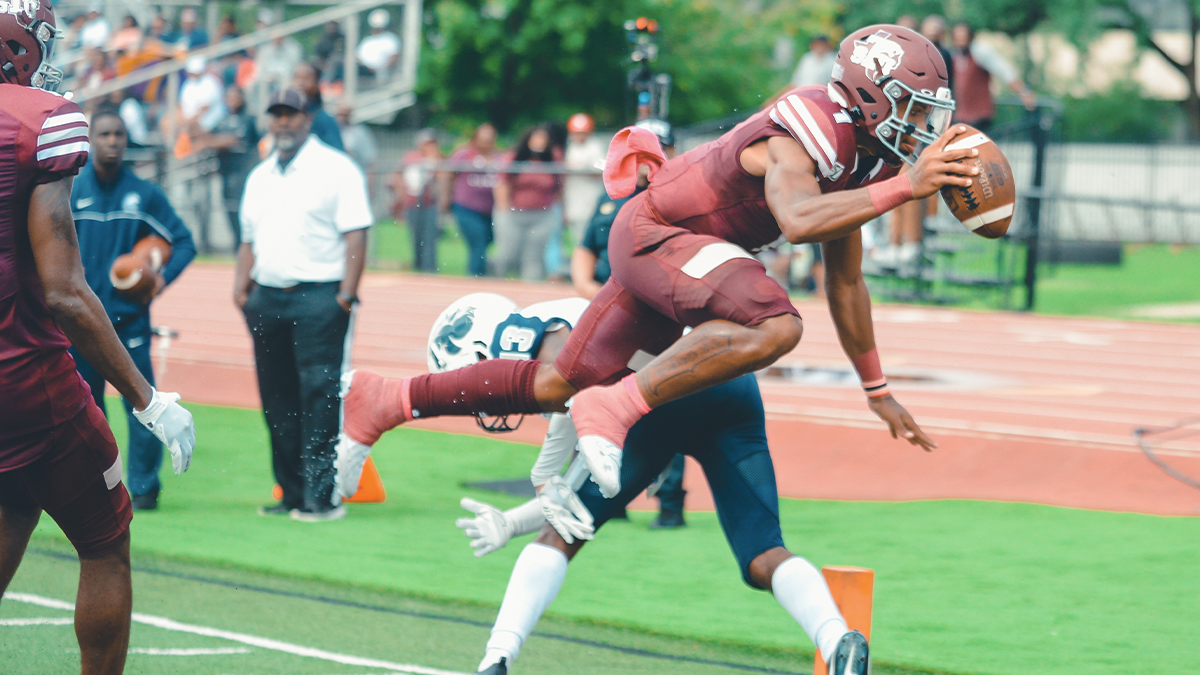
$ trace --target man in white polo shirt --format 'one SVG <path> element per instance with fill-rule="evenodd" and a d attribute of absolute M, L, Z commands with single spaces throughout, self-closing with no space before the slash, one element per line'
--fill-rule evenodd
<path fill-rule="evenodd" d="M 274 475 L 284 494 L 281 502 L 260 508 L 262 515 L 289 515 L 298 521 L 315 522 L 344 518 L 345 510 L 334 490 L 334 450 L 339 421 L 339 380 L 350 355 L 351 321 L 366 251 L 366 230 L 373 222 L 363 173 L 348 156 L 310 135 L 311 120 L 305 95 L 299 89 L 284 89 L 271 96 L 268 106 L 268 128 L 275 138 L 275 152 L 251 172 L 246 183 L 240 215 L 242 240 L 237 259 L 234 300 L 244 314 L 254 342 L 258 384 L 271 439 Z"/>

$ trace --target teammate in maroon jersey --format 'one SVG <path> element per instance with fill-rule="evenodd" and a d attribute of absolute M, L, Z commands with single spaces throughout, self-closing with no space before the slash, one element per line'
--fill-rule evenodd
<path fill-rule="evenodd" d="M 186 470 L 195 441 L 191 415 L 175 402 L 179 395 L 156 392 L 137 370 L 85 280 L 69 201 L 73 177 L 87 161 L 89 147 L 86 119 L 77 105 L 51 92 L 62 74 L 49 66 L 49 54 L 58 30 L 49 0 L 0 3 L 0 595 L 8 587 L 43 509 L 53 518 L 79 552 L 80 576 L 74 623 L 84 673 L 122 673 L 128 643 L 131 605 L 129 546 L 130 498 L 121 481 L 121 465 L 113 435 L 67 351 L 72 344 L 135 406 L 135 416 L 169 446 L 176 474 Z"/>
<path fill-rule="evenodd" d="M 932 194 L 944 185 L 968 186 L 975 171 L 955 162 L 974 156 L 974 149 L 947 150 L 949 118 L 954 105 L 946 85 L 946 67 L 935 46 L 914 31 L 895 26 L 873 26 L 854 32 L 842 42 L 829 86 L 799 88 L 716 140 L 663 163 L 652 176 L 649 188 L 623 206 L 610 234 L 612 274 L 553 365 L 495 360 L 448 373 L 392 381 L 360 370 L 344 379 L 345 422 L 342 449 L 361 452 L 388 429 L 415 417 L 483 412 L 494 414 L 559 410 L 574 395 L 571 412 L 580 433 L 580 449 L 606 494 L 614 493 L 624 432 L 649 409 L 766 366 L 795 348 L 803 325 L 788 296 L 749 253 L 782 238 L 793 243 L 821 242 L 826 260 L 828 299 L 840 340 L 862 379 L 870 408 L 899 436 L 928 450 L 936 445 L 889 393 L 875 348 L 868 291 L 861 273 L 861 225 L 903 202 Z M 609 165 L 636 167 L 649 153 L 639 153 L 636 132 L 622 131 L 609 151 Z M 633 376 L 629 364 L 650 361 Z M 696 328 L 680 339 L 683 325 Z"/>

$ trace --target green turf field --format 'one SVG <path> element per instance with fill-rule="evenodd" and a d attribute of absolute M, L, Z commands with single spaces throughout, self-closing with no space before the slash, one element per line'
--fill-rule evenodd
<path fill-rule="evenodd" d="M 849 564 L 877 570 L 873 653 L 878 666 L 893 664 L 954 673 L 1156 673 L 1189 670 L 1194 662 L 1200 591 L 1200 519 L 1092 512 L 1030 505 L 956 501 L 869 503 L 787 500 L 780 506 L 788 545 L 818 565 Z M 526 476 L 535 448 L 487 439 L 401 429 L 385 436 L 374 453 L 390 497 L 384 505 L 352 505 L 346 521 L 308 525 L 255 514 L 255 507 L 268 501 L 271 485 L 265 428 L 257 411 L 189 405 L 196 415 L 199 444 L 191 471 L 180 478 L 167 474 L 160 511 L 136 516 L 133 526 L 135 560 L 174 569 L 181 559 L 199 567 L 229 566 L 229 574 L 262 574 L 273 583 L 335 585 L 345 593 L 386 603 L 429 605 L 431 613 L 463 612 L 486 625 L 499 601 L 520 543 L 477 561 L 453 521 L 463 513 L 456 504 L 466 494 L 507 509 L 518 501 L 512 497 L 461 487 L 465 482 Z M 792 672 L 805 672 L 810 648 L 800 630 L 768 595 L 743 586 L 713 514 L 691 514 L 687 530 L 655 533 L 645 527 L 653 514 L 634 514 L 630 522 L 611 524 L 580 554 L 543 630 L 648 651 L 686 654 Z M 366 629 L 350 632 L 347 643 L 312 642 L 323 649 L 439 668 L 469 670 L 480 656 L 487 629 L 463 631 L 437 623 L 426 633 L 371 637 Z M 203 584 L 153 606 L 140 604 L 152 582 L 140 582 L 134 611 L 297 642 L 262 617 L 261 597 L 233 596 L 218 613 L 184 613 L 194 603 L 221 603 Z M 72 597 L 69 572 L 51 585 L 39 576 L 47 558 L 31 555 L 13 590 L 66 600 Z M 217 669 L 169 672 L 266 673 L 317 672 L 350 675 L 372 669 L 298 670 L 289 665 L 232 669 L 240 655 L 230 655 Z M 307 617 L 303 636 L 318 635 L 329 609 L 291 609 L 291 615 Z M 638 672 L 634 665 L 588 663 L 546 672 Z M 536 650 L 557 648 L 534 634 L 516 672 L 534 672 Z M 61 536 L 45 518 L 33 546 L 62 551 Z M 0 618 L 30 609 L 6 600 Z M 43 653 L 65 655 L 70 634 Z M 0 658 L 22 658 L 10 637 Z M 651 656 L 647 672 L 673 672 Z M 0 627 L 0 637 L 18 628 Z"/>

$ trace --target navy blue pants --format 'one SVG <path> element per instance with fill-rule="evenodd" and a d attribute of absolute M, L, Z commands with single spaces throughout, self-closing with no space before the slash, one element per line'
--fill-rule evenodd
<path fill-rule="evenodd" d="M 129 430 L 128 450 L 126 457 L 127 486 L 131 495 L 138 496 L 159 492 L 161 485 L 158 474 L 163 460 L 163 444 L 132 415 L 133 406 L 128 400 L 122 399 L 126 413 Z M 113 326 L 122 344 L 124 344 L 136 367 L 151 385 L 155 384 L 151 360 L 151 330 L 150 319 L 148 314 L 118 318 Z M 89 386 L 97 406 L 107 414 L 104 396 L 106 383 L 103 377 L 72 347 L 70 351 L 77 365 L 77 369 Z"/>
<path fill-rule="evenodd" d="M 611 518 L 619 516 L 627 505 L 659 476 L 678 453 L 690 455 L 699 462 L 710 485 L 720 523 L 746 583 L 756 588 L 749 575 L 749 564 L 759 555 L 783 544 L 779 519 L 777 487 L 765 432 L 765 415 L 756 379 L 752 374 L 661 406 L 636 423 L 627 436 L 621 473 L 622 491 L 613 499 L 604 499 L 593 481 L 588 480 L 578 492 L 580 499 L 593 515 L 597 529 Z"/>
<path fill-rule="evenodd" d="M 452 209 L 462 236 L 466 240 L 468 247 L 468 265 L 469 273 L 474 276 L 485 276 L 487 272 L 486 252 L 488 247 L 494 239 L 491 214 L 486 214 L 455 204 Z"/>

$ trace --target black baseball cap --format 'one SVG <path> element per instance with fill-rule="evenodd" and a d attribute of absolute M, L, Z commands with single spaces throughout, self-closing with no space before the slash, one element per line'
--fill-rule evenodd
<path fill-rule="evenodd" d="M 308 108 L 308 99 L 304 92 L 299 89 L 292 87 L 275 91 L 269 98 L 267 109 L 268 114 L 273 114 L 278 107 L 288 107 L 300 112 L 307 112 Z"/>

